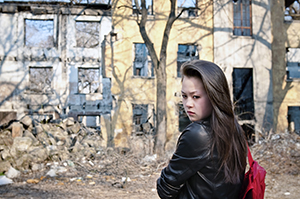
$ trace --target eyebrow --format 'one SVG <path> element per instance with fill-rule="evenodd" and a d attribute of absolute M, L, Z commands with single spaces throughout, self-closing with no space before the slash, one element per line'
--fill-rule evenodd
<path fill-rule="evenodd" d="M 193 94 L 197 93 L 197 91 L 193 91 L 188 94 Z M 185 93 L 187 92 L 181 91 L 181 93 Z"/>

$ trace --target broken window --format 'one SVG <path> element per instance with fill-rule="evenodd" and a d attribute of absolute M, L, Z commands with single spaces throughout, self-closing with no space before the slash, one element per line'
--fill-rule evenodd
<path fill-rule="evenodd" d="M 235 114 L 238 115 L 239 119 L 244 120 L 250 120 L 254 119 L 254 111 L 253 90 L 253 70 L 250 68 L 234 68 L 232 76 L 233 76 L 233 95 L 235 107 Z"/>
<path fill-rule="evenodd" d="M 92 127 L 96 128 L 97 127 L 100 125 L 100 116 L 88 115 L 78 115 L 78 121 L 88 127 Z"/>
<path fill-rule="evenodd" d="M 286 57 L 287 64 L 286 66 L 287 76 L 287 80 L 299 79 L 300 77 L 300 48 L 287 48 Z"/>
<path fill-rule="evenodd" d="M 99 90 L 100 82 L 99 80 L 100 76 L 100 72 L 99 68 L 78 68 L 78 92 L 81 93 L 87 94 L 92 93 L 97 93 Z"/>
<path fill-rule="evenodd" d="M 180 70 L 181 65 L 185 62 L 188 61 L 199 59 L 199 54 L 196 45 L 184 45 L 180 44 L 178 45 L 177 60 L 177 77 L 181 77 Z"/>
<path fill-rule="evenodd" d="M 178 104 L 177 107 L 178 107 L 179 119 L 179 131 L 182 132 L 191 122 L 188 117 L 184 109 L 183 104 Z"/>
<path fill-rule="evenodd" d="M 76 21 L 76 45 L 77 47 L 88 48 L 94 48 L 99 46 L 99 38 L 100 24 L 99 22 L 85 21 Z"/>
<path fill-rule="evenodd" d="M 53 72 L 52 67 L 30 67 L 29 70 L 29 91 L 35 93 L 49 93 L 53 90 L 51 90 L 51 85 L 53 76 Z"/>
<path fill-rule="evenodd" d="M 290 132 L 294 132 L 298 134 L 300 134 L 300 106 L 292 106 L 288 107 L 288 129 Z"/>
<path fill-rule="evenodd" d="M 300 20 L 300 0 L 285 0 L 285 20 Z"/>
<path fill-rule="evenodd" d="M 198 15 L 198 9 L 196 9 L 197 5 L 197 0 L 177 0 L 177 4 L 178 10 L 177 9 L 178 14 L 182 12 L 183 8 L 184 10 L 181 16 L 179 16 L 184 18 L 193 17 L 197 17 Z"/>
<path fill-rule="evenodd" d="M 139 14 L 143 13 L 141 11 L 142 8 L 141 7 L 141 0 L 132 0 L 133 12 L 133 14 Z M 153 15 L 153 0 L 146 0 L 146 7 L 148 15 Z M 137 2 L 138 4 L 135 3 Z"/>
<path fill-rule="evenodd" d="M 153 66 L 152 61 L 149 54 L 145 44 L 141 43 L 135 43 L 134 46 L 134 50 L 135 54 L 133 66 L 133 72 L 134 76 L 153 77 L 154 75 L 154 70 Z"/>
<path fill-rule="evenodd" d="M 29 47 L 36 47 L 45 48 L 54 47 L 54 24 L 53 20 L 43 20 L 29 19 L 25 19 L 25 45 Z"/>
<path fill-rule="evenodd" d="M 233 6 L 233 33 L 234 35 L 243 36 L 251 36 L 252 34 L 252 10 L 251 6 L 252 2 L 251 0 L 232 0 L 234 1 Z"/>
<path fill-rule="evenodd" d="M 132 104 L 133 114 L 133 119 L 134 131 L 136 132 L 141 131 L 141 124 L 147 122 L 148 116 L 148 105 L 146 104 Z"/>

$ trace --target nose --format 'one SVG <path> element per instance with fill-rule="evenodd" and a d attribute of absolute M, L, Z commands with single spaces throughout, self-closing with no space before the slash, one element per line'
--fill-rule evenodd
<path fill-rule="evenodd" d="M 194 106 L 193 105 L 192 99 L 188 98 L 186 100 L 186 107 L 190 108 Z"/>

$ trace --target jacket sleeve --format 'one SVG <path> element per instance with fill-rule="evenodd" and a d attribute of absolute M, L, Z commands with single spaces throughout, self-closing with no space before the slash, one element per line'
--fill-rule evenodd
<path fill-rule="evenodd" d="M 160 198 L 176 198 L 176 197 L 187 180 L 192 176 L 206 164 L 207 158 L 210 154 L 209 143 L 209 138 L 208 134 L 204 128 L 201 124 L 193 123 L 182 133 L 178 140 L 177 146 L 176 150 L 171 159 L 167 167 L 163 169 L 160 176 L 157 181 L 157 191 Z"/>

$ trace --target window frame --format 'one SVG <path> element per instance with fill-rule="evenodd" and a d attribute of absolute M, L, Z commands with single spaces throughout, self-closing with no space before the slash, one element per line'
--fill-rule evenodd
<path fill-rule="evenodd" d="M 201 58 L 200 57 L 198 46 L 197 44 L 178 44 L 177 47 L 177 57 L 176 61 L 177 73 L 177 78 L 181 78 L 180 69 L 180 68 L 182 64 L 179 67 L 178 64 L 179 60 L 178 62 L 179 55 L 178 57 L 179 53 L 178 55 L 179 51 L 179 47 L 180 45 L 185 46 L 192 46 L 196 49 L 195 54 L 196 52 L 195 56 L 191 56 L 190 54 L 189 58 L 182 62 L 183 63 L 187 61 L 197 60 Z"/>
<path fill-rule="evenodd" d="M 144 123 L 146 123 L 149 117 L 149 108 L 152 106 L 149 104 L 142 104 L 132 103 L 132 118 L 133 132 L 140 132 L 140 126 Z M 134 110 L 141 110 L 141 112 L 143 113 L 140 115 L 135 114 L 136 111 Z M 139 123 L 135 122 L 138 120 L 135 118 L 139 118 Z M 142 110 L 140 109 L 144 109 Z"/>
<path fill-rule="evenodd" d="M 141 15 L 141 9 L 143 8 L 140 8 L 140 10 L 137 9 L 135 3 L 134 5 L 134 0 L 132 0 L 132 15 Z M 154 0 L 150 0 L 151 2 L 152 3 L 148 6 L 147 10 L 147 14 L 150 15 L 154 15 L 154 11 L 153 7 L 154 9 L 153 3 L 154 5 Z M 147 5 L 147 0 L 146 1 L 146 7 Z"/>
<path fill-rule="evenodd" d="M 132 67 L 133 71 L 132 73 L 133 77 L 140 78 L 155 78 L 154 71 L 154 65 L 152 61 L 148 50 L 145 43 L 135 42 L 133 44 L 133 60 Z M 136 46 L 137 44 L 142 44 L 144 46 L 145 52 L 144 50 L 143 54 L 147 54 L 146 57 L 142 57 L 145 62 L 145 64 L 139 69 L 141 69 L 140 73 L 145 73 L 147 74 L 145 75 L 141 75 L 143 74 L 137 75 L 137 69 L 136 65 L 137 61 L 135 61 L 137 57 L 136 48 L 137 50 Z M 145 70 L 145 66 L 147 66 L 147 70 L 146 68 Z M 151 69 L 149 69 L 149 66 L 151 66 Z M 143 71 L 141 70 L 144 69 Z M 144 71 L 146 70 L 146 72 Z M 150 71 L 150 75 L 149 73 Z M 143 61 L 142 62 L 143 64 Z"/>
<path fill-rule="evenodd" d="M 297 61 L 297 59 L 299 56 L 296 55 L 298 54 L 300 55 L 300 48 L 287 48 L 286 51 L 286 81 L 300 81 L 300 58 Z M 294 71 L 298 70 L 299 75 L 298 75 L 299 77 L 291 77 L 291 74 L 289 69 L 294 69 Z"/>
<path fill-rule="evenodd" d="M 96 20 L 85 20 L 81 19 L 79 20 L 75 20 L 75 41 L 76 43 L 75 48 L 92 49 L 100 48 L 101 47 L 100 36 L 101 25 L 100 21 Z M 76 26 L 77 22 L 82 23 L 82 22 L 89 23 L 97 23 L 98 25 L 98 45 L 94 47 L 78 46 L 77 39 L 77 30 Z"/>
<path fill-rule="evenodd" d="M 77 69 L 77 93 L 80 94 L 85 95 L 102 94 L 102 93 L 101 84 L 102 86 L 101 77 L 101 69 L 100 67 L 86 66 L 81 65 L 83 66 L 78 66 Z M 90 93 L 80 92 L 79 89 L 79 69 L 87 70 L 90 69 L 99 70 L 98 81 L 97 80 L 98 84 L 98 88 L 94 91 L 98 91 L 96 92 L 88 92 Z"/>
<path fill-rule="evenodd" d="M 233 0 L 233 13 L 232 11 L 233 17 L 233 29 L 232 31 L 233 35 L 238 36 L 251 36 L 253 35 L 252 20 L 252 0 L 237 0 L 235 3 Z M 241 25 L 239 26 L 235 25 L 235 5 L 237 5 L 237 3 L 240 7 L 240 19 L 238 19 Z M 249 2 L 249 20 L 246 19 L 248 18 L 244 18 L 243 13 L 243 5 L 244 7 L 243 1 Z M 243 21 L 247 22 L 245 23 L 249 22 L 250 26 L 245 26 L 243 25 Z M 235 30 L 240 29 L 241 33 L 242 34 L 237 34 L 236 35 Z M 250 35 L 246 34 L 243 34 L 246 32 L 243 30 L 250 30 Z"/>
<path fill-rule="evenodd" d="M 56 15 L 49 14 L 41 15 L 34 15 L 30 13 L 31 14 L 26 14 L 21 17 L 18 19 L 19 23 L 20 23 L 24 24 L 18 28 L 18 31 L 23 34 L 23 47 L 26 49 L 57 49 L 58 47 L 58 33 L 57 28 L 58 30 L 57 23 L 58 20 Z M 51 47 L 32 47 L 26 46 L 26 20 L 52 20 L 53 22 L 53 46 Z"/>
<path fill-rule="evenodd" d="M 28 69 L 28 85 L 26 91 L 27 93 L 34 94 L 42 95 L 49 94 L 53 94 L 53 90 L 54 90 L 53 86 L 54 82 L 54 67 L 49 65 L 50 66 L 46 65 L 48 66 L 29 66 Z M 32 88 L 31 83 L 31 74 L 30 70 L 33 69 L 51 69 L 51 72 L 50 77 L 51 81 L 50 84 L 43 83 L 50 86 L 49 87 L 49 90 L 51 91 L 44 91 L 44 89 L 47 87 L 43 86 L 43 91 L 37 92 L 33 92 L 34 88 Z"/>
<path fill-rule="evenodd" d="M 195 8 L 191 8 L 184 11 L 183 12 L 180 17 L 181 18 L 195 18 L 201 16 L 199 15 L 199 11 L 196 7 L 199 5 L 199 1 L 197 0 L 195 0 Z M 178 14 L 183 10 L 181 9 L 187 8 L 189 7 L 179 7 L 178 2 L 178 0 L 176 1 L 177 7 L 176 5 L 177 13 Z M 190 13 L 195 13 L 192 17 L 190 14 Z M 185 14 L 186 13 L 188 14 Z"/>

